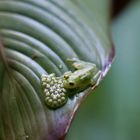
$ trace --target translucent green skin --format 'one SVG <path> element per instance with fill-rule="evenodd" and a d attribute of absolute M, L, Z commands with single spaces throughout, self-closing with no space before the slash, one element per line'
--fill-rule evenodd
<path fill-rule="evenodd" d="M 95 64 L 79 60 L 74 58 L 75 59 L 69 59 L 68 61 L 72 63 L 72 66 L 77 70 L 73 72 L 70 71 L 65 73 L 64 72 L 63 78 L 64 88 L 71 92 L 79 92 L 87 88 L 87 87 L 95 84 L 101 73 L 101 72 L 97 67 Z"/>

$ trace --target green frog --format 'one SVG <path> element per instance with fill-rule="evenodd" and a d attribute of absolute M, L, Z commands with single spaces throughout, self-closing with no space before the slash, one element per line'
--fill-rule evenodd
<path fill-rule="evenodd" d="M 55 74 L 51 74 L 47 75 L 48 74 L 42 74 L 41 79 L 42 87 L 45 99 L 45 102 L 47 106 L 51 109 L 55 109 L 59 108 L 63 106 L 67 103 L 68 97 L 72 97 L 76 94 L 83 91 L 84 90 L 90 86 L 93 86 L 97 81 L 101 74 L 101 72 L 97 67 L 95 64 L 79 60 L 79 59 L 74 58 L 72 59 L 68 59 L 68 60 L 75 69 L 75 72 L 69 71 L 65 73 L 61 76 L 60 77 L 56 77 Z"/>
<path fill-rule="evenodd" d="M 80 92 L 84 90 L 89 86 L 93 86 L 96 82 L 100 76 L 101 75 L 101 71 L 99 70 L 95 64 L 79 60 L 80 59 L 74 58 L 72 59 L 68 59 L 68 60 L 75 69 L 75 71 L 74 72 L 70 71 L 69 71 L 65 73 L 64 73 L 63 77 L 63 81 L 64 87 L 68 92 L 73 93 Z"/>

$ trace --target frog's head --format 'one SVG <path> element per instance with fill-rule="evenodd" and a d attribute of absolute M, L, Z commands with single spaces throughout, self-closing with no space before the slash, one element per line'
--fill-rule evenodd
<path fill-rule="evenodd" d="M 64 87 L 68 89 L 72 89 L 77 88 L 77 83 L 78 83 L 75 77 L 73 76 L 71 71 L 67 72 L 66 72 L 63 77 L 63 79 Z"/>

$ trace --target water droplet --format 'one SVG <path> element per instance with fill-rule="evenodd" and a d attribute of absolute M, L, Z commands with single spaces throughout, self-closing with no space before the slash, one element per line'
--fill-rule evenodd
<path fill-rule="evenodd" d="M 61 69 L 63 69 L 63 67 L 60 63 L 58 67 Z"/>
<path fill-rule="evenodd" d="M 30 136 L 26 135 L 26 139 L 29 139 L 29 137 Z"/>

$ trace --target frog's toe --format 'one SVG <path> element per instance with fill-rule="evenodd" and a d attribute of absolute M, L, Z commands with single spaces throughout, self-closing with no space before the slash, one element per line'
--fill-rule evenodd
<path fill-rule="evenodd" d="M 96 75 L 92 78 L 91 83 L 91 85 L 95 85 L 98 80 L 99 79 L 101 75 L 101 71 L 98 71 Z"/>

